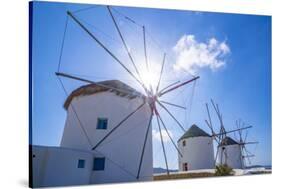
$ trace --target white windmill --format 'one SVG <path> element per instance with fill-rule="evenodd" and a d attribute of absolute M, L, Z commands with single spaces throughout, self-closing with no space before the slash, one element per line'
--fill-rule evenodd
<path fill-rule="evenodd" d="M 241 150 L 241 145 L 245 143 L 239 143 L 239 141 L 236 141 L 227 134 L 238 132 L 242 134 L 242 130 L 248 129 L 252 127 L 253 126 L 248 126 L 244 125 L 235 129 L 227 131 L 224 126 L 222 115 L 219 108 L 218 104 L 215 104 L 213 100 L 211 98 L 211 103 L 214 109 L 219 120 L 220 125 L 219 126 L 219 132 L 215 132 L 214 129 L 209 109 L 209 108 L 207 103 L 206 106 L 208 116 L 208 120 L 204 120 L 210 129 L 211 130 L 213 139 L 216 141 L 216 148 L 215 163 L 220 165 L 225 164 L 233 168 L 242 168 L 243 162 L 241 158 L 243 156 Z"/>
<path fill-rule="evenodd" d="M 248 130 L 247 129 L 245 134 L 243 134 L 242 130 L 237 130 L 239 138 L 238 139 L 235 133 L 234 134 L 236 141 L 238 141 L 238 146 L 239 144 L 240 150 L 241 168 L 243 169 L 247 168 L 247 164 L 250 165 L 251 165 L 251 158 L 255 157 L 255 155 L 247 149 L 247 145 L 251 145 L 258 144 L 258 142 L 256 141 L 247 141 L 248 134 Z M 241 128 L 246 126 L 246 123 L 241 121 L 241 119 L 237 120 L 236 121 L 236 125 L 237 129 Z"/>
<path fill-rule="evenodd" d="M 178 141 L 178 146 L 182 156 L 180 154 L 178 158 L 179 160 L 179 171 L 185 171 L 203 169 L 213 169 L 215 165 L 214 162 L 214 158 L 213 141 L 212 136 L 207 133 L 203 130 L 198 127 L 197 125 L 193 124 L 187 131 Z"/>
<path fill-rule="evenodd" d="M 115 182 L 143 180 L 151 180 L 153 175 L 152 170 L 152 119 L 156 118 L 161 140 L 162 147 L 166 166 L 167 174 L 169 174 L 168 162 L 165 149 L 161 128 L 164 129 L 176 150 L 180 152 L 168 131 L 164 119 L 160 114 L 159 109 L 167 113 L 180 129 L 185 133 L 186 131 L 183 126 L 172 113 L 166 105 L 173 106 L 179 108 L 184 108 L 172 102 L 167 102 L 160 98 L 200 78 L 194 76 L 190 79 L 183 81 L 179 81 L 172 83 L 165 87 L 161 87 L 161 80 L 165 64 L 166 53 L 164 53 L 161 69 L 156 88 L 143 82 L 143 76 L 140 72 L 133 56 L 129 49 L 124 36 L 117 23 L 113 11 L 115 8 L 107 6 L 108 12 L 112 20 L 120 38 L 125 51 L 135 71 L 130 70 L 120 58 L 116 55 L 89 29 L 84 24 L 73 12 L 67 11 L 67 21 L 71 20 L 118 64 L 122 67 L 145 92 L 144 94 L 138 92 L 126 84 L 116 80 L 99 82 L 62 72 L 60 62 L 56 74 L 68 98 L 67 99 L 64 106 L 68 113 L 63 136 L 60 146 L 92 151 L 96 159 L 98 171 L 94 171 L 91 175 L 91 179 L 93 183 Z M 147 55 L 146 44 L 146 31 L 145 26 L 138 24 L 132 19 L 122 14 L 124 18 L 135 24 L 142 29 L 143 33 L 144 55 L 145 65 L 138 65 L 146 67 L 146 71 L 150 72 L 149 60 Z M 69 95 L 66 90 L 61 78 L 65 78 L 82 82 L 87 84 L 75 90 Z M 133 129 L 136 133 L 125 136 L 121 134 Z M 108 144 L 114 139 L 114 144 Z M 121 171 L 125 175 L 120 175 Z M 138 124 L 142 125 L 137 127 Z"/>

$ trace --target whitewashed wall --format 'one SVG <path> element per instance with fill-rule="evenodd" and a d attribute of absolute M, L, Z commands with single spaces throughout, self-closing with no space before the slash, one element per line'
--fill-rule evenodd
<path fill-rule="evenodd" d="M 71 103 L 78 115 L 91 141 L 92 145 L 88 143 L 86 138 L 79 125 L 79 123 L 70 105 L 67 114 L 67 118 L 61 143 L 61 147 L 66 147 L 78 149 L 89 150 L 98 142 L 116 125 L 125 117 L 143 103 L 143 99 L 138 98 L 132 99 L 121 97 L 109 92 L 103 92 L 92 95 L 75 97 Z M 106 157 L 105 164 L 105 170 L 101 171 L 92 171 L 91 176 L 91 183 L 103 183 L 136 181 L 136 177 L 141 156 L 142 147 L 144 142 L 145 134 L 148 124 L 151 111 L 149 105 L 145 104 L 137 113 L 132 116 L 116 130 L 94 151 L 95 156 Z M 150 128 L 139 181 L 140 180 L 152 180 L 153 176 L 152 137 L 152 128 Z M 98 116 L 108 118 L 108 126 L 107 130 L 97 130 L 96 128 Z"/>
<path fill-rule="evenodd" d="M 233 168 L 238 169 L 242 169 L 243 167 L 243 162 L 241 156 L 241 150 L 239 145 L 237 144 L 233 144 L 235 145 L 230 145 L 224 146 L 225 148 L 225 153 L 222 153 L 222 147 L 219 147 L 219 149 L 218 160 L 217 160 L 219 164 L 224 164 L 226 162 L 227 165 Z M 226 156 L 225 154 L 226 152 Z"/>
<path fill-rule="evenodd" d="M 68 185 L 77 185 L 90 184 L 90 177 L 92 169 L 93 158 L 93 154 L 90 152 L 57 147 L 33 146 L 32 149 L 32 156 L 33 186 L 36 187 L 59 186 Z M 85 168 L 78 168 L 78 159 L 85 159 Z"/>
<path fill-rule="evenodd" d="M 193 137 L 185 139 L 183 139 L 178 142 L 178 146 L 181 153 L 182 153 L 183 157 L 182 158 L 179 154 L 179 171 L 183 171 L 183 163 L 188 163 L 188 170 L 206 169 L 210 169 L 214 168 L 214 155 L 213 142 L 211 137 L 199 136 L 201 137 Z M 187 141 L 185 146 L 183 146 L 183 140 Z"/>

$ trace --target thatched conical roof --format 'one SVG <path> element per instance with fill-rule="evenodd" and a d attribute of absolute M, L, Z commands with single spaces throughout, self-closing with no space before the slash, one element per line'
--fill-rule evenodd
<path fill-rule="evenodd" d="M 122 82 L 118 80 L 109 80 L 105 81 L 97 82 L 97 84 L 90 84 L 82 86 L 74 90 L 67 98 L 64 104 L 64 108 L 67 110 L 73 98 L 77 97 L 78 96 L 83 96 L 90 95 L 102 92 L 106 92 L 107 91 L 112 92 L 119 96 L 124 97 L 131 99 L 138 97 L 144 98 L 143 94 L 142 94 L 131 87 Z M 106 87 L 103 86 L 107 86 L 111 88 L 110 89 Z"/>

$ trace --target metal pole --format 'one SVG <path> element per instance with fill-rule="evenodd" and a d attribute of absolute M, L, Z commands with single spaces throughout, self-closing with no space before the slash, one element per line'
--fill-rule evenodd
<path fill-rule="evenodd" d="M 141 108 L 144 106 L 145 102 L 143 103 L 136 109 L 128 115 L 123 119 L 110 131 L 91 149 L 94 150 L 109 136 L 118 128 L 129 118 L 134 114 Z"/>
<path fill-rule="evenodd" d="M 183 131 L 185 134 L 186 131 L 179 121 L 177 120 L 167 108 L 157 100 L 157 103 L 169 114 L 180 127 Z"/>
<path fill-rule="evenodd" d="M 160 100 L 158 100 L 161 102 L 172 106 L 184 109 L 185 109 L 187 108 L 176 104 L 174 104 L 166 101 Z"/>
<path fill-rule="evenodd" d="M 164 53 L 163 62 L 162 63 L 160 75 L 157 86 L 156 91 L 157 94 L 159 89 L 159 88 L 162 76 L 165 62 L 166 53 Z"/>
<path fill-rule="evenodd" d="M 175 143 L 172 139 L 172 138 L 169 133 L 167 129 L 165 124 L 164 123 L 164 122 L 159 114 L 158 116 L 166 132 L 173 144 L 176 149 L 182 158 L 182 156 L 183 156 L 179 149 L 177 147 Z"/>
<path fill-rule="evenodd" d="M 159 119 L 158 115 L 156 116 L 159 130 L 161 139 L 162 148 L 164 156 L 166 166 L 167 174 L 168 176 L 169 174 L 169 170 L 167 160 L 166 151 L 165 153 L 165 148 L 163 140 L 162 133 L 159 121 Z"/>
<path fill-rule="evenodd" d="M 150 129 L 151 125 L 151 123 L 153 116 L 153 112 L 151 112 L 151 116 L 150 117 L 148 126 L 146 131 L 145 138 L 142 150 L 141 157 L 138 169 L 137 176 L 136 178 L 139 179 L 140 172 L 142 164 L 143 158 L 144 153 L 147 139 L 148 137 L 148 133 Z"/>
<path fill-rule="evenodd" d="M 97 38 L 78 20 L 70 11 L 67 11 L 67 13 L 81 28 L 92 38 L 103 48 L 106 52 L 122 66 L 136 81 L 146 90 L 146 88 L 140 80 L 125 66 L 111 51 Z"/>
<path fill-rule="evenodd" d="M 107 6 L 107 8 L 109 12 L 115 26 L 121 39 L 127 53 L 129 57 L 131 62 L 132 62 L 134 68 L 139 78 L 141 79 L 141 77 L 139 72 L 133 59 L 131 53 L 130 53 L 126 43 L 120 30 L 117 24 L 113 14 L 112 13 L 112 12 L 109 6 Z"/>
<path fill-rule="evenodd" d="M 165 94 L 174 90 L 187 84 L 200 78 L 199 76 L 196 77 L 190 80 L 184 82 L 176 86 L 175 86 L 172 88 L 162 92 L 158 95 L 159 97 L 164 95 Z"/>

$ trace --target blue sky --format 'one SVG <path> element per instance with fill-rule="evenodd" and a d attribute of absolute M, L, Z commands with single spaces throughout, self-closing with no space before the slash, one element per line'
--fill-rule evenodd
<path fill-rule="evenodd" d="M 178 80 L 190 79 L 191 75 L 186 72 L 201 76 L 195 86 L 194 94 L 192 99 L 193 83 L 162 98 L 171 102 L 187 106 L 186 111 L 171 107 L 170 109 L 187 129 L 194 123 L 206 131 L 210 132 L 204 121 L 207 117 L 205 105 L 212 98 L 219 104 L 227 131 L 235 127 L 235 120 L 240 119 L 254 126 L 249 132 L 248 141 L 259 141 L 258 145 L 249 146 L 249 150 L 257 155 L 252 160 L 252 164 L 271 164 L 271 17 L 265 16 L 216 13 L 201 12 L 120 7 L 115 7 L 116 10 L 132 18 L 138 23 L 145 26 L 148 32 L 147 41 L 148 55 L 153 73 L 149 81 L 157 78 L 164 51 L 168 54 L 161 87 Z M 62 135 L 66 114 L 62 106 L 66 97 L 55 75 L 58 65 L 67 9 L 73 11 L 88 7 L 89 5 L 58 3 L 35 2 L 33 12 L 33 55 L 32 59 L 33 67 L 33 99 L 32 144 L 58 146 Z M 142 90 L 131 77 L 102 49 L 83 31 L 69 18 L 61 62 L 61 71 L 88 78 L 97 81 L 112 79 L 118 79 L 127 83 L 138 90 Z M 132 70 L 134 70 L 128 59 L 105 6 L 97 6 L 74 14 L 98 37 Z M 144 64 L 141 28 L 128 21 L 114 10 L 114 14 L 131 52 L 136 60 L 138 68 L 144 72 Z M 154 167 L 164 167 L 164 160 L 161 149 L 156 122 L 153 122 L 153 130 Z M 163 110 L 159 109 L 164 120 L 175 141 L 183 134 L 179 127 Z M 168 139 L 165 143 L 167 149 L 168 161 L 171 168 L 177 168 L 177 153 Z M 69 92 L 84 83 L 62 79 Z M 218 128 L 218 121 L 212 108 L 211 111 L 216 131 Z M 181 65 L 181 69 L 176 69 L 177 65 Z"/>

